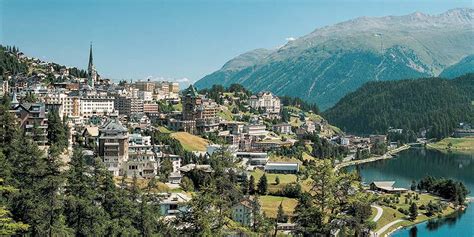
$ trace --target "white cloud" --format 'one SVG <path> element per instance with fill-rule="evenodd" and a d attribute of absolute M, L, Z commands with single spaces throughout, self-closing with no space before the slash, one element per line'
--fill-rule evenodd
<path fill-rule="evenodd" d="M 191 80 L 187 78 L 180 78 L 175 80 L 177 82 L 188 82 Z"/>
<path fill-rule="evenodd" d="M 292 37 L 288 37 L 284 40 L 289 41 L 293 41 L 297 39 L 293 37 Z"/>
<path fill-rule="evenodd" d="M 149 76 L 145 78 L 147 79 L 145 80 L 156 81 L 166 81 L 177 82 L 179 83 L 181 88 L 185 88 L 189 86 L 191 84 L 193 84 L 193 81 L 186 77 L 178 78 L 171 77 L 157 76 Z"/>

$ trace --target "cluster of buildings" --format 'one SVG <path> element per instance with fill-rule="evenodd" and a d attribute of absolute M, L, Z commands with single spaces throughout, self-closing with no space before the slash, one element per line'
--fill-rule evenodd
<path fill-rule="evenodd" d="M 0 82 L 0 93 L 13 95 L 11 112 L 15 114 L 22 128 L 40 145 L 47 145 L 48 112 L 56 111 L 67 123 L 71 133 L 71 143 L 81 144 L 85 149 L 84 154 L 100 157 L 108 171 L 115 176 L 137 176 L 143 178 L 151 178 L 157 176 L 164 160 L 170 160 L 172 169 L 167 179 L 170 185 L 179 185 L 183 176 L 194 169 L 209 173 L 214 172 L 210 165 L 183 164 L 183 158 L 178 155 L 168 153 L 165 145 L 153 143 L 150 136 L 143 132 L 147 130 L 153 131 L 157 129 L 154 125 L 162 125 L 172 130 L 201 135 L 213 133 L 228 144 L 229 150 L 235 158 L 242 161 L 249 170 L 259 168 L 269 173 L 299 173 L 300 164 L 292 162 L 270 162 L 267 152 L 276 148 L 293 146 L 295 139 L 282 139 L 280 135 L 300 135 L 317 131 L 317 124 L 308 120 L 295 130 L 289 123 L 269 124 L 263 121 L 270 119 L 280 118 L 281 100 L 270 92 L 263 92 L 252 96 L 246 101 L 248 108 L 258 111 L 259 116 L 254 116 L 248 121 L 226 121 L 220 114 L 223 106 L 201 94 L 192 86 L 180 92 L 179 84 L 175 82 L 155 81 L 150 80 L 116 84 L 100 77 L 93 62 L 92 45 L 89 54 L 88 69 L 84 77 L 73 76 L 70 68 L 53 66 L 35 59 L 27 58 L 32 64 L 46 68 L 45 73 L 37 73 L 31 76 L 15 75 Z M 173 216 L 184 208 L 182 204 L 189 201 L 190 197 L 183 193 L 162 194 L 160 205 L 162 216 Z M 251 223 L 249 207 L 249 202 L 244 200 L 233 208 L 235 220 L 245 225 Z M 160 106 L 164 104 L 180 105 L 181 110 L 163 111 Z M 204 157 L 209 156 L 217 149 L 216 145 L 210 145 Z M 52 76 L 60 80 L 45 84 L 45 77 Z M 26 97 L 34 97 L 35 103 L 26 103 Z"/>

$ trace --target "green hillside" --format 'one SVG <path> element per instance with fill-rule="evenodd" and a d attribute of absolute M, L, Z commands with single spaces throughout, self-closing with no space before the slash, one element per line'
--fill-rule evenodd
<path fill-rule="evenodd" d="M 354 92 L 349 94 L 343 98 L 332 108 L 323 114 L 329 122 L 348 132 L 362 134 L 385 133 L 389 127 L 408 129 L 417 132 L 421 129 L 430 129 L 429 136 L 439 138 L 448 136 L 459 122 L 474 122 L 474 107 L 471 103 L 474 99 L 474 74 L 469 74 L 450 80 L 435 78 L 427 78 L 415 80 L 405 80 L 385 82 L 370 82 Z"/>

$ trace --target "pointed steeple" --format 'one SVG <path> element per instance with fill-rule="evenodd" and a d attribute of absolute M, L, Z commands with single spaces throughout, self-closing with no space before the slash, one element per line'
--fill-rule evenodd
<path fill-rule="evenodd" d="M 15 107 L 20 104 L 19 103 L 18 101 L 16 92 L 14 92 L 13 95 L 11 102 L 12 109 L 13 108 Z"/>
<path fill-rule="evenodd" d="M 97 73 L 93 63 L 93 62 L 92 43 L 91 41 L 90 48 L 89 62 L 88 67 L 88 85 L 92 88 L 94 88 L 95 81 L 97 80 Z"/>
<path fill-rule="evenodd" d="M 93 68 L 93 60 L 92 45 L 92 41 L 90 44 L 90 50 L 89 61 L 88 68 L 89 74 L 92 72 Z"/>

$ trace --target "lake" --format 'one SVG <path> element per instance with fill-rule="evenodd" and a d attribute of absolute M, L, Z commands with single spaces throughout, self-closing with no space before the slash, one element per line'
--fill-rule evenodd
<path fill-rule="evenodd" d="M 400 152 L 394 159 L 381 160 L 347 168 L 348 170 L 359 169 L 361 175 L 364 182 L 369 183 L 373 181 L 387 181 L 391 180 L 396 181 L 394 187 L 399 187 L 410 188 L 412 180 L 419 180 L 428 175 L 439 177 L 452 178 L 463 182 L 471 192 L 469 196 L 474 196 L 474 154 L 465 154 L 443 153 L 438 151 L 421 148 L 413 148 Z M 397 231 L 390 236 L 395 237 L 400 237 L 411 236 L 424 237 L 459 236 L 474 237 L 474 203 L 473 203 L 463 212 L 457 213 L 452 216 L 428 222 L 421 223 L 414 227 L 410 227 Z"/>

